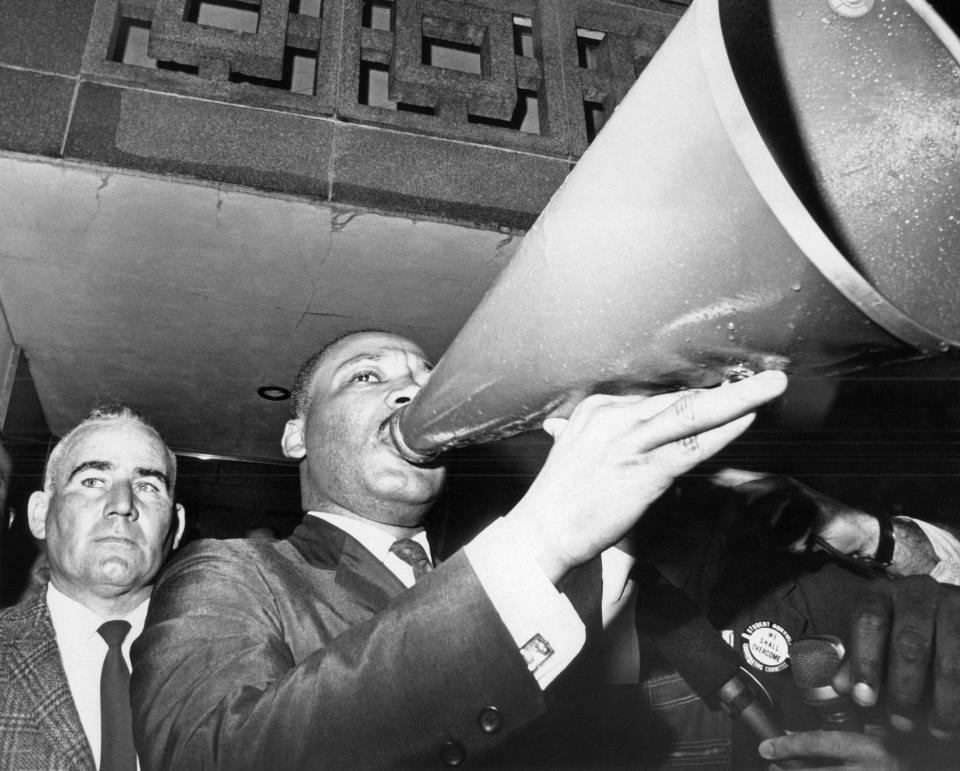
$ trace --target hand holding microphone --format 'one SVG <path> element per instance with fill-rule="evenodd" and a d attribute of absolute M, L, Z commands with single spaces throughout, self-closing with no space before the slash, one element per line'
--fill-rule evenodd
<path fill-rule="evenodd" d="M 839 767 L 864 771 L 905 771 L 909 767 L 888 748 L 880 737 L 863 733 L 863 723 L 852 700 L 834 689 L 832 682 L 844 659 L 844 646 L 837 637 L 819 636 L 796 640 L 790 647 L 790 660 L 795 682 L 805 702 L 819 712 L 822 730 L 798 732 L 765 740 L 759 746 L 760 755 L 770 761 L 769 771 L 791 768 L 822 768 L 825 761 Z"/>
<path fill-rule="evenodd" d="M 799 639 L 790 646 L 789 653 L 794 680 L 805 703 L 814 708 L 820 715 L 822 729 L 863 733 L 863 723 L 852 700 L 847 695 L 839 693 L 833 686 L 832 679 L 840 668 L 845 653 L 843 645 L 839 638 L 827 636 Z"/>

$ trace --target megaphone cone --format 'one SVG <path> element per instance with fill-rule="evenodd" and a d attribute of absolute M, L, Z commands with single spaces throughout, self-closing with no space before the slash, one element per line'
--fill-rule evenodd
<path fill-rule="evenodd" d="M 956 126 L 960 124 L 959 41 L 921 0 L 830 0 L 836 12 L 819 0 L 751 2 L 740 0 L 696 0 L 524 238 L 518 251 L 451 345 L 424 390 L 395 417 L 393 436 L 408 459 L 421 460 L 455 445 L 498 438 L 534 426 L 547 414 L 561 412 L 590 393 L 703 386 L 764 369 L 833 374 L 960 349 L 960 311 L 953 299 L 960 284 L 960 162 Z M 786 88 L 773 116 L 764 116 L 764 82 L 780 78 Z M 790 132 L 779 131 L 786 111 L 793 112 Z M 761 64 L 770 40 L 777 60 Z"/>

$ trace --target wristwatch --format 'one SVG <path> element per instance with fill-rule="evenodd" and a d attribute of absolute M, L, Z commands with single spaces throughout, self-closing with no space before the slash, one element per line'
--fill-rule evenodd
<path fill-rule="evenodd" d="M 895 537 L 892 517 L 884 512 L 874 515 L 879 525 L 879 535 L 877 548 L 874 555 L 847 554 L 836 549 L 821 536 L 813 536 L 808 543 L 808 550 L 816 549 L 827 553 L 837 561 L 846 564 L 848 568 L 861 575 L 868 578 L 890 577 L 886 570 L 892 563 L 895 546 Z"/>
<path fill-rule="evenodd" d="M 895 542 L 893 520 L 891 516 L 885 512 L 878 512 L 874 514 L 879 524 L 879 536 L 877 548 L 873 556 L 857 555 L 857 560 L 875 569 L 885 569 L 891 565 L 893 561 Z"/>

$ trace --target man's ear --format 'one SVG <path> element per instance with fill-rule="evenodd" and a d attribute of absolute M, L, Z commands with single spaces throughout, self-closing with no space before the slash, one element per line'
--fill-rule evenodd
<path fill-rule="evenodd" d="M 176 549 L 179 544 L 185 529 L 185 509 L 181 504 L 177 503 L 174 508 L 177 521 L 177 524 L 175 534 L 172 545 L 172 549 Z"/>
<path fill-rule="evenodd" d="M 296 418 L 287 421 L 284 430 L 281 442 L 282 446 L 282 450 L 285 457 L 295 459 L 301 459 L 305 457 L 306 453 L 306 449 L 304 435 L 304 420 L 301 418 Z"/>
<path fill-rule="evenodd" d="M 46 523 L 46 519 L 50 498 L 50 493 L 43 491 L 35 491 L 30 495 L 27 508 L 29 529 L 34 537 L 41 540 L 45 539 Z"/>

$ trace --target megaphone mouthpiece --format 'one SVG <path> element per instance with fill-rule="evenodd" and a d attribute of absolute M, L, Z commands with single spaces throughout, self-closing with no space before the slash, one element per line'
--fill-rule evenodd
<path fill-rule="evenodd" d="M 431 453 L 421 453 L 411 447 L 406 443 L 400 424 L 401 419 L 404 407 L 393 412 L 389 420 L 388 425 L 389 435 L 397 452 L 406 460 L 413 464 L 421 465 L 429 462 L 435 458 L 439 451 Z"/>

